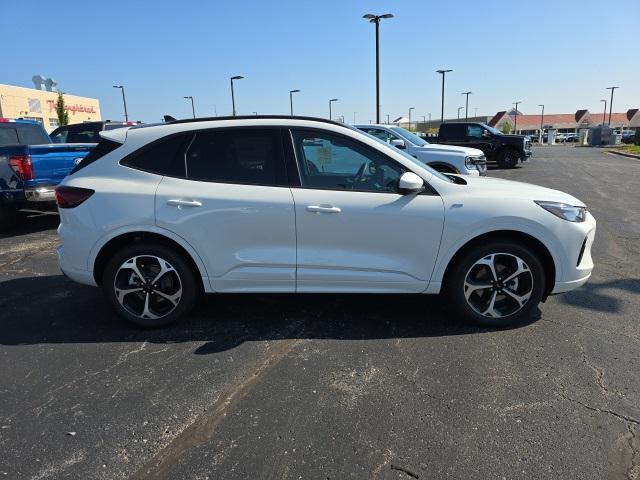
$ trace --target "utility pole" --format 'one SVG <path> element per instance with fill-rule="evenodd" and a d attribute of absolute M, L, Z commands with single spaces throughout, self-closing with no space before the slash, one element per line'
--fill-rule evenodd
<path fill-rule="evenodd" d="M 517 123 L 518 109 L 518 105 L 523 102 L 519 101 L 517 101 L 513 103 L 515 106 L 515 112 L 514 119 L 515 117 L 514 126 L 514 133 L 517 134 Z"/>
<path fill-rule="evenodd" d="M 614 87 L 608 87 L 605 89 L 611 90 L 611 96 L 609 104 L 609 118 L 608 125 L 611 126 L 612 109 L 613 101 L 614 90 L 620 87 L 616 86 L 612 86 Z"/>
<path fill-rule="evenodd" d="M 445 77 L 446 73 L 451 72 L 453 71 L 450 69 L 441 69 L 436 72 L 442 75 L 442 84 L 441 105 L 441 124 L 444 123 L 444 105 L 445 83 Z"/>
<path fill-rule="evenodd" d="M 544 112 L 545 106 L 546 105 L 542 104 L 537 105 L 540 106 L 542 109 L 541 116 L 540 131 L 539 142 L 541 146 L 543 142 L 544 117 Z"/>

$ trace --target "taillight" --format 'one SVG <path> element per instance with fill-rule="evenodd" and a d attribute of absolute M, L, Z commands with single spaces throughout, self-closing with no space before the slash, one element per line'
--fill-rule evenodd
<path fill-rule="evenodd" d="M 55 188 L 56 202 L 59 208 L 73 208 L 79 205 L 88 199 L 95 191 L 91 189 L 67 186 L 59 186 Z"/>
<path fill-rule="evenodd" d="M 33 180 L 35 176 L 32 160 L 30 155 L 10 155 L 9 158 L 9 163 L 11 167 L 20 179 L 24 181 L 27 180 Z"/>

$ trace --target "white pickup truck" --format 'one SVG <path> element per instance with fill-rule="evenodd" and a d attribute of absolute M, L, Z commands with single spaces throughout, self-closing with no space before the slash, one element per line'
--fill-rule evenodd
<path fill-rule="evenodd" d="M 378 124 L 370 124 L 366 125 L 353 125 L 358 129 L 394 146 L 405 151 L 420 161 L 441 172 L 475 176 L 486 175 L 487 170 L 485 154 L 480 150 L 473 148 L 435 144 L 431 144 L 418 136 L 398 126 Z"/>

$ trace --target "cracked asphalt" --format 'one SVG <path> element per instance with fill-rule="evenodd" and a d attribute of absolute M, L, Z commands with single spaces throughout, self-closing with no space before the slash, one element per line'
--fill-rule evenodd
<path fill-rule="evenodd" d="M 599 223 L 593 254 L 597 266 L 589 283 L 579 290 L 547 300 L 535 320 L 504 330 L 481 329 L 460 323 L 439 299 L 414 296 L 318 296 L 262 295 L 209 297 L 187 321 L 168 329 L 151 331 L 129 327 L 109 312 L 99 290 L 74 284 L 60 275 L 55 258 L 57 216 L 30 213 L 20 231 L 0 237 L 0 478 L 17 479 L 347 479 L 523 479 L 640 479 L 640 161 L 571 146 L 537 147 L 529 164 L 511 171 L 491 170 L 490 175 L 535 183 L 566 191 L 585 201 Z"/>

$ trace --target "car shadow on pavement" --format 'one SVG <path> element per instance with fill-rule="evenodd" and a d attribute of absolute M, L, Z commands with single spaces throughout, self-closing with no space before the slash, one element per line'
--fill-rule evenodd
<path fill-rule="evenodd" d="M 19 220 L 17 226 L 9 232 L 0 234 L 0 239 L 7 238 L 34 233 L 55 229 L 58 227 L 60 220 L 57 211 L 43 211 L 21 210 L 19 213 Z"/>
<path fill-rule="evenodd" d="M 497 330 L 465 324 L 454 316 L 438 297 L 421 295 L 327 294 L 228 294 L 208 295 L 188 318 L 178 324 L 158 329 L 143 329 L 126 323 L 110 310 L 103 298 L 100 289 L 78 285 L 60 275 L 13 279 L 0 283 L 0 309 L 3 313 L 3 319 L 0 323 L 0 345 L 113 342 L 148 342 L 157 343 L 206 342 L 196 348 L 194 354 L 209 354 L 229 350 L 245 342 L 296 339 L 364 340 L 433 337 L 486 333 Z M 518 328 L 534 322 L 540 317 L 539 309 L 531 320 L 509 327 Z"/>
<path fill-rule="evenodd" d="M 633 294 L 640 294 L 640 279 L 616 279 L 611 281 L 599 282 L 588 282 L 578 289 L 564 294 L 561 299 L 563 303 L 580 308 L 585 308 L 610 313 L 622 313 L 623 302 L 620 297 L 606 292 L 612 290 L 621 290 Z"/>

